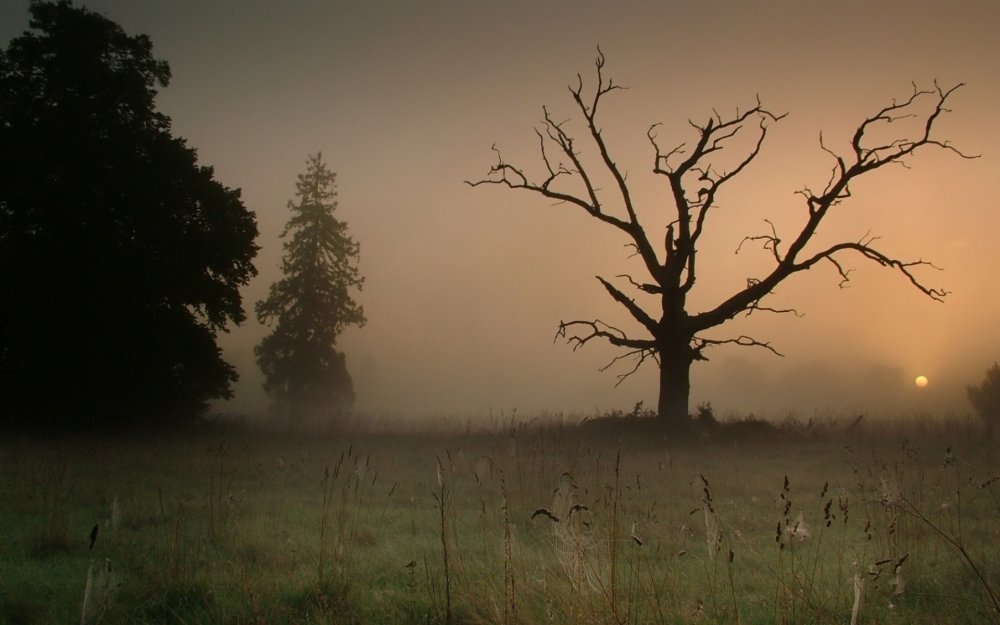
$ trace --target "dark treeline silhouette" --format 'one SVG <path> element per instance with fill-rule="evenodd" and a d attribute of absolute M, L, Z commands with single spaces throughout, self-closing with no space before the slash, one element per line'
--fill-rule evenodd
<path fill-rule="evenodd" d="M 171 120 L 154 108 L 155 95 L 170 80 L 169 64 L 154 57 L 148 36 L 132 36 L 103 16 L 65 1 L 31 3 L 30 31 L 12 40 L 0 57 L 0 365 L 0 418 L 7 427 L 32 425 L 55 429 L 126 423 L 144 426 L 199 414 L 210 399 L 229 396 L 236 370 L 223 360 L 215 339 L 220 330 L 245 318 L 239 289 L 255 274 L 257 223 L 240 199 L 240 193 L 215 181 L 212 168 L 199 165 L 195 151 L 171 133 Z"/>
<path fill-rule="evenodd" d="M 258 321 L 274 327 L 255 349 L 257 361 L 266 377 L 265 388 L 275 402 L 279 413 L 287 417 L 291 428 L 296 430 L 306 421 L 333 427 L 351 409 L 354 400 L 353 383 L 347 370 L 345 355 L 337 349 L 337 339 L 347 326 L 364 326 L 364 310 L 352 299 L 351 290 L 362 287 L 364 280 L 358 269 L 359 244 L 348 234 L 347 225 L 336 218 L 336 174 L 327 168 L 320 154 L 309 156 L 306 173 L 299 175 L 296 185 L 297 202 L 288 202 L 288 209 L 292 214 L 282 234 L 285 239 L 282 266 L 283 277 L 271 286 L 268 296 L 255 305 Z"/>
<path fill-rule="evenodd" d="M 606 97 L 622 88 L 604 75 L 605 57 L 598 51 L 594 89 L 585 91 L 582 76 L 569 92 L 583 120 L 584 136 L 580 141 L 569 132 L 569 124 L 545 109 L 542 126 L 536 129 L 544 168 L 537 176 L 503 159 L 500 150 L 487 178 L 469 184 L 493 184 L 524 190 L 560 204 L 572 205 L 623 234 L 647 276 L 617 276 L 635 290 L 634 298 L 601 276 L 597 278 L 611 297 L 625 309 L 642 334 L 636 336 L 598 318 L 559 322 L 558 333 L 577 349 L 597 338 L 625 351 L 604 368 L 628 358 L 635 364 L 618 377 L 620 383 L 649 359 L 659 366 L 659 396 L 656 414 L 668 422 L 680 423 L 688 418 L 691 365 L 706 358 L 705 350 L 718 345 L 756 346 L 778 353 L 769 342 L 744 335 L 727 337 L 709 333 L 742 313 L 796 313 L 795 309 L 774 307 L 766 300 L 786 279 L 820 265 L 831 267 L 844 285 L 852 272 L 844 263 L 850 254 L 896 271 L 927 297 L 942 301 L 948 292 L 925 285 L 917 272 L 931 263 L 898 259 L 876 248 L 877 237 L 866 235 L 855 241 L 821 243 L 814 239 L 825 219 L 851 196 L 851 185 L 857 178 L 888 165 L 902 163 L 918 149 L 931 145 L 966 156 L 931 133 L 950 96 L 961 86 L 920 90 L 877 111 L 858 125 L 846 155 L 837 154 L 820 142 L 833 161 L 823 190 L 801 189 L 804 210 L 798 230 L 781 234 L 767 219 L 768 231 L 743 238 L 741 246 L 757 244 L 773 259 L 772 268 L 762 275 L 748 276 L 744 287 L 700 312 L 691 312 L 688 299 L 704 266 L 697 250 L 723 187 L 752 163 L 760 152 L 771 125 L 783 119 L 759 103 L 726 117 L 714 112 L 704 123 L 691 122 L 694 140 L 665 149 L 657 135 L 655 123 L 646 133 L 651 147 L 651 171 L 665 180 L 665 204 L 669 213 L 665 232 L 649 232 L 640 221 L 640 209 L 628 185 L 627 174 L 615 161 L 597 118 Z M 601 188 L 602 181 L 611 180 L 610 188 Z"/>
<path fill-rule="evenodd" d="M 983 421 L 989 433 L 993 434 L 1000 431 L 1000 395 L 1000 365 L 995 361 L 992 366 L 988 368 L 982 381 L 977 385 L 970 385 L 966 387 L 967 397 Z"/>

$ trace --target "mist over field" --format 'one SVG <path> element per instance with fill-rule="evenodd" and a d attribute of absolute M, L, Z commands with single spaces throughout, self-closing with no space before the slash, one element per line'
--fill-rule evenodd
<path fill-rule="evenodd" d="M 766 0 L 575 2 L 172 0 L 7 0 L 0 4 L 0 547 L 0 624 L 148 624 L 602 624 L 1000 625 L 1000 290 L 1000 175 L 999 3 L 992 0 L 807 3 Z"/>
<path fill-rule="evenodd" d="M 850 288 L 840 289 L 836 270 L 823 264 L 781 285 L 772 302 L 804 314 L 739 318 L 722 333 L 768 340 L 784 357 L 755 348 L 719 347 L 692 368 L 692 407 L 709 400 L 719 415 L 966 415 L 965 391 L 997 357 L 999 303 L 994 268 L 1000 264 L 997 217 L 1000 80 L 993 66 L 1000 50 L 994 31 L 1000 11 L 994 2 L 847 2 L 831 7 L 787 2 L 445 3 L 193 3 L 92 0 L 86 6 L 119 22 L 126 31 L 151 35 L 155 55 L 170 62 L 173 78 L 156 104 L 224 184 L 237 188 L 260 223 L 258 275 L 243 291 L 245 308 L 262 298 L 279 273 L 281 231 L 306 155 L 320 150 L 339 179 L 338 213 L 359 243 L 366 327 L 348 329 L 339 341 L 355 384 L 357 412 L 372 415 L 448 415 L 481 420 L 500 413 L 589 415 L 656 403 L 656 371 L 652 362 L 615 389 L 615 371 L 598 372 L 618 352 L 595 342 L 576 352 L 554 336 L 561 319 L 600 319 L 627 326 L 626 314 L 593 277 L 636 272 L 624 238 L 571 207 L 503 188 L 471 188 L 462 181 L 483 178 L 494 160 L 491 145 L 533 172 L 542 169 L 535 133 L 545 105 L 574 132 L 583 130 L 566 86 L 591 80 L 597 44 L 607 57 L 606 74 L 629 89 L 611 95 L 601 111 L 604 135 L 642 203 L 650 233 L 659 232 L 665 185 L 650 173 L 653 155 L 645 133 L 654 123 L 665 147 L 693 141 L 688 119 L 698 122 L 761 102 L 788 117 L 773 125 L 758 159 L 724 190 L 703 248 L 695 311 L 711 306 L 767 266 L 768 254 L 757 246 L 733 254 L 743 237 L 765 231 L 768 218 L 784 233 L 794 232 L 806 210 L 796 191 L 826 183 L 832 162 L 819 143 L 843 153 L 859 121 L 913 88 L 963 83 L 935 132 L 978 160 L 931 149 L 860 182 L 822 229 L 824 240 L 858 240 L 870 232 L 892 254 L 935 263 L 918 273 L 928 284 L 950 291 L 943 303 L 931 301 L 895 272 L 853 259 Z M 269 408 L 252 350 L 266 332 L 252 317 L 220 338 L 225 357 L 241 374 L 234 399 L 214 405 L 216 411 L 262 418 Z M 0 6 L 0 40 L 7 41 L 24 30 L 28 0 L 13 0 Z M 918 374 L 931 380 L 924 390 L 913 385 Z"/>

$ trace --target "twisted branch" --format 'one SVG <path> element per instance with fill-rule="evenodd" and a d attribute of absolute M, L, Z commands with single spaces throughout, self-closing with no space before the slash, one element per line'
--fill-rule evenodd
<path fill-rule="evenodd" d="M 963 83 L 944 90 L 935 81 L 934 90 L 920 90 L 915 87 L 912 95 L 901 102 L 894 101 L 860 123 L 851 141 L 852 153 L 850 159 L 838 155 L 827 147 L 820 134 L 820 147 L 832 156 L 835 162 L 830 179 L 821 195 L 817 195 L 806 187 L 798 193 L 805 198 L 807 211 L 806 221 L 785 252 L 780 252 L 778 246 L 781 240 L 773 226 L 770 234 L 746 237 L 741 244 L 751 241 L 762 242 L 763 247 L 770 251 L 777 263 L 769 274 L 753 282 L 712 309 L 695 316 L 692 325 L 700 331 L 723 323 L 740 312 L 752 307 L 784 280 L 797 273 L 808 270 L 820 261 L 830 262 L 838 272 L 841 287 L 848 286 L 852 270 L 845 268 L 837 254 L 852 251 L 884 267 L 898 271 L 923 294 L 936 301 L 942 301 L 949 293 L 946 289 L 926 285 L 913 270 L 920 267 L 938 268 L 929 261 L 899 259 L 872 246 L 876 238 L 866 235 L 857 241 L 834 244 L 801 260 L 803 253 L 832 207 L 851 197 L 850 184 L 857 177 L 887 165 L 904 163 L 905 159 L 924 146 L 932 146 L 948 150 L 965 159 L 979 158 L 961 151 L 947 142 L 932 137 L 933 124 L 941 114 L 948 111 L 945 105 L 948 99 Z M 932 108 L 926 115 L 920 135 L 915 138 L 902 137 L 868 146 L 864 140 L 878 126 L 921 116 L 915 109 L 916 104 L 928 98 L 933 100 Z"/>
<path fill-rule="evenodd" d="M 784 354 L 780 353 L 772 346 L 770 342 L 761 341 L 745 335 L 728 339 L 708 339 L 700 337 L 694 337 L 692 340 L 692 348 L 697 354 L 696 359 L 701 360 L 709 360 L 701 353 L 705 348 L 720 345 L 729 344 L 733 344 L 745 347 L 760 347 L 765 349 L 780 357 L 784 357 Z"/>
<path fill-rule="evenodd" d="M 616 387 L 638 370 L 647 359 L 651 359 L 658 363 L 659 361 L 656 343 L 653 339 L 631 339 L 623 331 L 600 320 L 596 319 L 592 321 L 584 320 L 560 321 L 554 340 L 565 339 L 574 351 L 583 347 L 592 339 L 597 338 L 605 340 L 614 346 L 626 348 L 630 350 L 615 357 L 599 369 L 603 373 L 622 360 L 633 358 L 637 361 L 629 371 L 617 375 Z M 577 328 L 583 331 L 577 332 Z"/>

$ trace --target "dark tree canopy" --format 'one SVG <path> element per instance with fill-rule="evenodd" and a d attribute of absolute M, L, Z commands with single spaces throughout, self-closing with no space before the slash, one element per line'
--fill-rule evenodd
<path fill-rule="evenodd" d="M 305 420 L 328 421 L 350 409 L 354 401 L 353 382 L 347 370 L 344 354 L 336 349 L 337 339 L 347 326 L 364 326 L 365 319 L 362 307 L 353 300 L 351 290 L 364 284 L 357 265 L 360 248 L 348 233 L 347 225 L 336 218 L 336 174 L 327 168 L 320 154 L 308 158 L 306 174 L 299 174 L 296 185 L 298 201 L 287 203 L 292 215 L 281 236 L 292 236 L 283 244 L 282 278 L 271 286 L 268 297 L 255 305 L 258 320 L 274 328 L 255 349 L 258 363 L 265 375 L 265 389 L 288 414 L 293 428 Z"/>
<path fill-rule="evenodd" d="M 823 190 L 800 190 L 804 203 L 799 229 L 780 234 L 767 219 L 768 231 L 744 238 L 742 244 L 757 243 L 773 261 L 770 271 L 747 278 L 745 286 L 701 311 L 690 311 L 688 298 L 704 271 L 698 249 L 704 231 L 711 228 L 719 195 L 733 178 L 744 173 L 760 152 L 771 126 L 783 119 L 758 102 L 727 117 L 716 112 L 702 122 L 691 121 L 693 139 L 667 148 L 658 136 L 655 123 L 646 133 L 651 148 L 650 171 L 662 181 L 669 219 L 665 232 L 649 232 L 641 220 L 642 208 L 633 197 L 626 172 L 619 166 L 597 120 L 605 98 L 622 88 L 604 74 L 605 59 L 600 52 L 596 64 L 596 86 L 586 91 L 582 77 L 569 90 L 585 130 L 577 137 L 545 107 L 542 125 L 536 132 L 542 158 L 537 175 L 504 159 L 498 150 L 489 176 L 470 185 L 492 184 L 525 191 L 579 210 L 624 235 L 647 276 L 618 276 L 626 290 L 599 276 L 601 285 L 641 330 L 631 334 L 599 319 L 578 319 L 559 323 L 558 333 L 578 349 L 597 338 L 623 350 L 610 364 L 631 357 L 635 365 L 619 377 L 619 383 L 650 359 L 660 368 L 658 416 L 674 422 L 688 417 L 691 365 L 713 347 L 724 344 L 762 347 L 777 353 L 770 343 L 746 335 L 725 337 L 707 333 L 739 315 L 756 312 L 795 313 L 793 309 L 772 307 L 767 300 L 782 282 L 822 264 L 833 268 L 843 285 L 852 273 L 845 263 L 851 255 L 895 271 L 927 297 L 943 301 L 948 292 L 925 284 L 919 270 L 932 266 L 927 261 L 897 258 L 877 247 L 877 237 L 865 235 L 856 240 L 825 245 L 813 240 L 821 224 L 851 197 L 851 183 L 883 167 L 902 163 L 923 147 L 938 147 L 966 156 L 933 134 L 935 122 L 947 111 L 946 102 L 959 87 L 915 89 L 908 97 L 890 103 L 859 123 L 845 155 L 821 145 L 833 161 Z M 598 180 L 611 180 L 610 188 L 601 188 Z"/>
<path fill-rule="evenodd" d="M 31 421 L 64 425 L 125 421 L 141 424 L 198 414 L 210 399 L 229 396 L 235 370 L 222 359 L 215 337 L 228 324 L 245 320 L 239 289 L 255 274 L 257 224 L 236 191 L 216 182 L 212 168 L 198 165 L 196 152 L 170 133 L 170 118 L 154 109 L 156 91 L 169 83 L 168 63 L 155 58 L 147 35 L 130 36 L 110 19 L 63 1 L 31 4 L 31 28 L 0 53 L 0 263 L 0 412 L 9 425 Z"/>

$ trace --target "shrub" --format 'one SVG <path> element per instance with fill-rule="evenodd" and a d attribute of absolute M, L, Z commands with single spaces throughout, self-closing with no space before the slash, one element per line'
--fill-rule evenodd
<path fill-rule="evenodd" d="M 995 362 L 986 372 L 985 378 L 979 386 L 971 385 L 967 387 L 967 394 L 970 401 L 991 432 L 1000 423 L 1000 366 Z"/>

